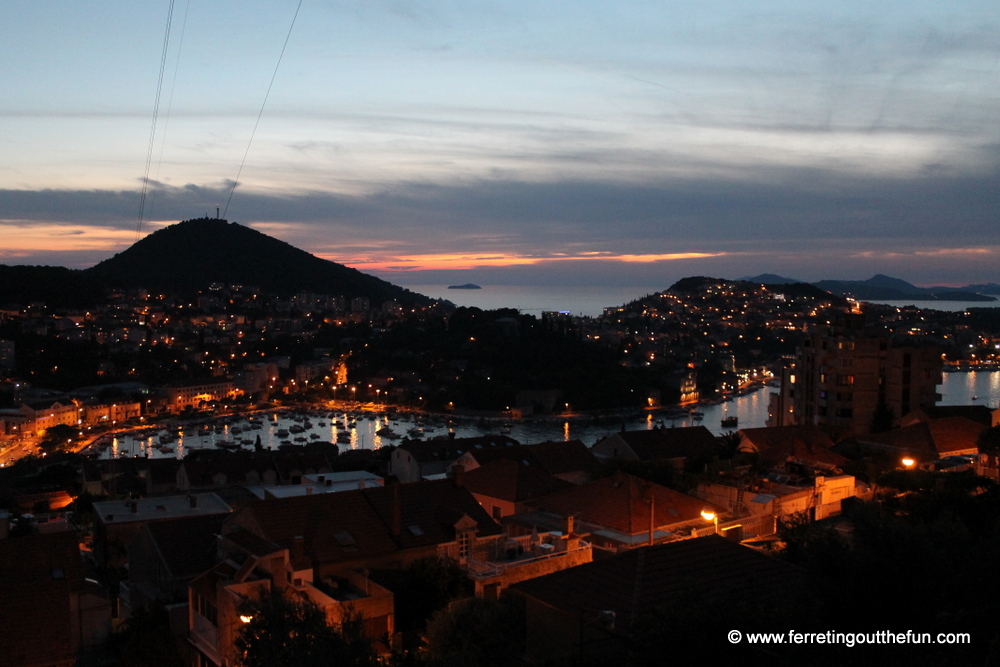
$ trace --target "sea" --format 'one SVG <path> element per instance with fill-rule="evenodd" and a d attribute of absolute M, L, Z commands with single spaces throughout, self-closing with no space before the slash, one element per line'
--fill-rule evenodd
<path fill-rule="evenodd" d="M 457 306 L 476 307 L 486 310 L 502 308 L 514 308 L 524 313 L 539 316 L 542 312 L 559 311 L 577 315 L 595 317 L 603 314 L 605 308 L 620 306 L 648 295 L 658 293 L 668 289 L 670 285 L 616 286 L 515 285 L 480 285 L 480 289 L 450 289 L 445 284 L 410 284 L 403 287 L 433 298 L 449 300 Z M 919 308 L 956 312 L 972 308 L 991 308 L 1000 307 L 1000 300 L 988 302 L 970 301 L 876 301 L 872 302 L 898 307 L 915 306 Z"/>
<path fill-rule="evenodd" d="M 900 308 L 912 306 L 922 309 L 937 310 L 951 312 L 959 312 L 964 311 L 970 308 L 996 308 L 1000 307 L 1000 300 L 994 301 L 954 301 L 934 300 L 930 301 L 916 300 L 895 300 L 891 301 L 871 301 L 874 303 L 888 305 Z"/>
<path fill-rule="evenodd" d="M 447 285 L 433 284 L 410 284 L 403 287 L 433 298 L 449 300 L 457 306 L 475 307 L 487 310 L 502 308 L 514 308 L 525 314 L 540 316 L 542 312 L 556 311 L 581 316 L 595 317 L 603 314 L 604 308 L 620 306 L 645 296 L 666 290 L 671 285 L 649 286 L 611 286 L 519 285 L 481 285 L 479 289 L 449 289 Z"/>
<path fill-rule="evenodd" d="M 333 409 L 302 411 L 287 410 L 256 413 L 260 424 L 253 428 L 246 416 L 236 415 L 213 421 L 219 428 L 207 433 L 195 423 L 184 426 L 151 428 L 140 432 L 120 433 L 108 439 L 100 451 L 101 458 L 125 456 L 148 456 L 152 458 L 182 457 L 194 449 L 215 449 L 220 442 L 236 444 L 242 441 L 247 449 L 260 437 L 262 447 L 275 450 L 284 441 L 299 444 L 314 441 L 339 442 L 342 449 L 368 449 L 397 444 L 405 437 L 425 439 L 455 433 L 456 437 L 472 437 L 488 434 L 504 434 L 523 444 L 578 439 L 588 446 L 623 428 L 632 430 L 703 425 L 717 436 L 735 428 L 722 426 L 722 419 L 736 416 L 739 428 L 763 427 L 767 424 L 769 396 L 778 389 L 766 386 L 721 404 L 695 406 L 700 415 L 679 416 L 668 410 L 618 417 L 537 418 L 520 420 L 486 419 L 389 412 L 370 405 L 364 410 Z M 991 408 L 1000 407 L 1000 372 L 945 372 L 939 391 L 942 395 L 939 405 L 985 405 Z M 303 430 L 294 436 L 285 432 L 297 425 Z"/>

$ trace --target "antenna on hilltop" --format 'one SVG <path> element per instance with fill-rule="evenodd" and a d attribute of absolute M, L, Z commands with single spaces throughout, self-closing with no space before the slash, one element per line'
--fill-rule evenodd
<path fill-rule="evenodd" d="M 216 219 L 219 219 L 220 215 L 220 207 L 221 206 L 217 205 L 217 210 Z"/>

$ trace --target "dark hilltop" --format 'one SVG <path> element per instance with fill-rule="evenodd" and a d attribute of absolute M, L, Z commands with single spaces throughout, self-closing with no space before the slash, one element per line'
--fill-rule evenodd
<path fill-rule="evenodd" d="M 158 230 L 121 252 L 89 269 L 75 270 L 60 267 L 0 266 L 0 303 L 26 303 L 42 301 L 54 306 L 83 306 L 99 301 L 107 289 L 143 288 L 187 296 L 206 289 L 213 283 L 253 285 L 265 292 L 284 296 L 305 292 L 367 298 L 376 303 L 394 299 L 407 306 L 424 306 L 432 304 L 434 300 L 346 266 L 320 258 L 284 242 L 242 225 L 215 218 L 201 218 L 184 221 Z"/>

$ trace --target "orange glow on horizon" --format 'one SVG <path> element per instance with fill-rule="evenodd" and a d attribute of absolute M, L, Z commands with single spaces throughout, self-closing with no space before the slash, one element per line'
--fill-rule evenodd
<path fill-rule="evenodd" d="M 117 228 L 106 226 L 60 223 L 40 224 L 6 220 L 0 222 L 0 231 L 3 235 L 3 247 L 0 251 L 0 259 L 7 258 L 28 257 L 41 250 L 48 251 L 108 250 L 115 252 L 135 242 L 136 238 L 135 229 Z"/>
<path fill-rule="evenodd" d="M 585 261 L 654 262 L 687 259 L 717 257 L 728 254 L 723 252 L 705 253 L 673 253 L 637 255 L 633 254 L 616 254 L 601 252 L 586 252 L 573 255 L 563 253 L 543 256 L 531 256 L 501 253 L 467 254 L 463 253 L 443 254 L 430 254 L 346 259 L 324 254 L 318 256 L 345 264 L 359 270 L 372 270 L 388 272 L 402 272 L 416 270 L 458 270 L 489 266 L 533 265 L 552 262 Z"/>

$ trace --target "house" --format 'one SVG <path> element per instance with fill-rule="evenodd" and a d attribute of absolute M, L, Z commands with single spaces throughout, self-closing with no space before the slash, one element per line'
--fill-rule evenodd
<path fill-rule="evenodd" d="M 987 427 L 1000 426 L 1000 409 L 992 409 L 984 405 L 942 406 L 935 405 L 919 408 L 904 416 L 900 421 L 900 427 L 905 427 L 921 422 L 950 417 L 963 417 L 982 424 Z"/>
<path fill-rule="evenodd" d="M 385 480 L 377 475 L 363 470 L 359 471 L 331 472 L 307 474 L 301 475 L 299 484 L 267 485 L 249 487 L 249 491 L 260 499 L 279 498 L 322 493 L 331 493 L 383 485 Z"/>
<path fill-rule="evenodd" d="M 128 607 L 123 615 L 130 616 L 130 610 L 148 606 L 155 602 L 170 604 L 187 601 L 187 586 L 195 577 L 207 571 L 214 565 L 218 538 L 226 514 L 210 514 L 177 518 L 149 523 L 143 526 L 128 548 L 128 597 L 124 601 Z"/>
<path fill-rule="evenodd" d="M 573 484 L 558 478 L 539 468 L 506 459 L 499 459 L 466 472 L 459 463 L 454 467 L 455 475 L 462 475 L 462 484 L 491 515 L 494 520 L 498 522 L 504 517 L 526 511 L 527 504 L 531 501 L 574 486 Z"/>
<path fill-rule="evenodd" d="M 758 453 L 761 467 L 783 467 L 790 463 L 813 467 L 823 471 L 837 472 L 848 460 L 832 450 L 835 444 L 832 439 L 817 427 L 809 425 L 796 425 L 743 429 L 738 430 L 740 438 L 739 451 Z"/>
<path fill-rule="evenodd" d="M 302 540 L 297 540 L 290 551 L 238 527 L 221 536 L 215 567 L 192 580 L 188 588 L 188 639 L 195 652 L 194 665 L 239 665 L 235 641 L 246 619 L 240 606 L 243 602 L 269 594 L 272 590 L 290 598 L 314 603 L 323 611 L 329 624 L 335 627 L 342 625 L 347 614 L 359 614 L 363 620 L 366 634 L 374 640 L 382 640 L 382 652 L 387 652 L 389 639 L 395 631 L 393 594 L 368 578 L 367 573 L 347 569 L 337 575 L 318 576 L 303 555 Z"/>
<path fill-rule="evenodd" d="M 498 448 L 515 446 L 519 444 L 515 439 L 501 435 L 487 435 L 473 438 L 442 438 L 423 441 L 403 441 L 392 453 L 389 464 L 389 474 L 404 483 L 416 482 L 425 478 L 443 474 L 464 454 L 473 450 L 479 451 Z"/>
<path fill-rule="evenodd" d="M 500 530 L 467 490 L 448 479 L 423 483 L 382 486 L 253 502 L 236 512 L 223 524 L 215 567 L 189 583 L 189 638 L 203 664 L 234 664 L 234 640 L 240 626 L 239 602 L 275 588 L 287 595 L 310 599 L 324 610 L 331 625 L 339 625 L 350 610 L 362 614 L 367 635 L 387 642 L 394 631 L 394 599 L 392 593 L 367 578 L 370 568 L 403 569 L 417 559 L 429 557 L 450 558 L 468 567 L 472 554 L 499 539 Z"/>
<path fill-rule="evenodd" d="M 22 432 L 32 431 L 39 434 L 56 425 L 66 425 L 76 428 L 82 423 L 81 408 L 74 402 L 67 399 L 53 401 L 49 400 L 34 401 L 22 404 L 18 410 L 20 417 L 16 422 L 23 424 Z"/>
<path fill-rule="evenodd" d="M 240 528 L 291 551 L 298 548 L 320 578 L 354 568 L 372 568 L 403 569 L 416 559 L 427 557 L 449 557 L 464 565 L 472 548 L 480 542 L 497 540 L 501 530 L 468 490 L 448 479 L 414 484 L 393 484 L 339 492 L 268 500 L 252 503 L 237 511 L 227 523 L 224 532 Z"/>
<path fill-rule="evenodd" d="M 589 481 L 599 462 L 588 448 L 579 439 L 566 441 L 548 441 L 536 444 L 495 447 L 473 447 L 457 458 L 453 465 L 462 465 L 466 471 L 470 471 L 482 465 L 499 460 L 509 460 L 532 466 L 545 471 L 553 476 L 573 484 L 581 484 Z"/>
<path fill-rule="evenodd" d="M 118 566 L 126 563 L 128 546 L 147 523 L 185 517 L 228 514 L 233 510 L 216 493 L 198 493 L 185 495 L 164 496 L 125 500 L 94 502 L 94 554 L 96 563 L 100 566 Z"/>
<path fill-rule="evenodd" d="M 593 454 L 601 460 L 614 459 L 627 461 L 664 462 L 670 463 L 679 470 L 683 469 L 686 462 L 695 459 L 710 459 L 718 450 L 718 439 L 704 426 L 676 428 L 655 428 L 650 430 L 622 431 L 608 436 L 598 441 L 592 448 Z"/>
<path fill-rule="evenodd" d="M 794 514 L 806 514 L 813 521 L 819 520 L 841 513 L 843 500 L 857 496 L 858 490 L 855 478 L 849 474 L 830 477 L 818 476 L 810 479 L 790 480 L 787 475 L 771 475 L 767 477 L 752 477 L 721 482 L 699 484 L 695 493 L 698 497 L 715 506 L 722 508 L 725 513 L 737 518 L 771 517 L 775 520 Z M 773 533 L 776 526 L 775 521 L 770 521 L 770 531 L 752 530 L 754 536 Z M 750 536 L 750 531 L 741 530 L 736 534 L 743 538 Z"/>
<path fill-rule="evenodd" d="M 963 417 L 947 417 L 938 419 L 930 419 L 884 433 L 861 436 L 857 439 L 859 445 L 870 450 L 887 452 L 898 457 L 909 455 L 916 459 L 918 464 L 927 464 L 947 456 L 968 455 L 978 454 L 978 436 L 987 428 L 983 424 Z"/>
<path fill-rule="evenodd" d="M 575 517 L 575 529 L 597 548 L 612 552 L 672 539 L 688 534 L 692 528 L 706 525 L 701 511 L 708 509 L 704 501 L 628 474 L 618 473 L 611 476 L 555 493 L 530 503 L 531 511 L 505 518 L 503 523 L 513 535 L 560 529 L 567 517 Z"/>
<path fill-rule="evenodd" d="M 81 651 L 102 643 L 111 635 L 111 604 L 103 590 L 94 583 L 85 579 L 82 560 L 75 531 L 68 531 L 12 537 L 7 534 L 7 517 L 5 511 L 0 519 L 0 625 L 0 655 L 5 666 L 12 667 L 73 667 Z"/>
<path fill-rule="evenodd" d="M 591 544 L 583 539 L 574 531 L 574 517 L 567 517 L 561 530 L 542 531 L 534 530 L 528 535 L 518 535 L 508 534 L 504 539 L 483 543 L 473 550 L 468 563 L 467 571 L 474 584 L 476 595 L 490 599 L 497 599 L 503 591 L 516 583 L 593 561 L 593 549 Z"/>
<path fill-rule="evenodd" d="M 211 379 L 213 380 L 186 381 L 165 385 L 163 391 L 167 400 L 167 408 L 174 413 L 178 413 L 187 408 L 197 408 L 200 404 L 220 400 L 224 398 L 233 398 L 237 392 L 232 381 L 227 380 Z"/>
<path fill-rule="evenodd" d="M 549 441 L 528 445 L 531 454 L 539 467 L 554 476 L 565 481 L 578 485 L 588 482 L 599 463 L 591 450 L 578 439 L 559 441 Z"/>
<path fill-rule="evenodd" d="M 275 451 L 248 451 L 204 450 L 192 452 L 183 461 L 177 475 L 177 486 L 178 490 L 211 489 L 237 484 L 248 486 L 273 486 L 281 484 L 301 484 L 303 476 L 330 473 L 332 469 L 331 459 L 336 457 L 336 445 L 316 443 L 303 447 L 296 447 Z"/>
<path fill-rule="evenodd" d="M 803 598 L 806 588 L 805 573 L 794 566 L 716 535 L 637 548 L 617 555 L 512 585 L 511 590 L 526 601 L 526 647 L 528 660 L 534 664 L 575 664 L 604 665 L 621 663 L 631 649 L 642 649 L 634 643 L 654 619 L 688 614 L 711 618 L 733 613 L 739 619 L 739 603 L 745 601 L 759 612 Z M 653 646 L 663 659 L 679 658 L 685 646 Z M 709 647 L 694 644 L 690 649 L 703 656 Z"/>

